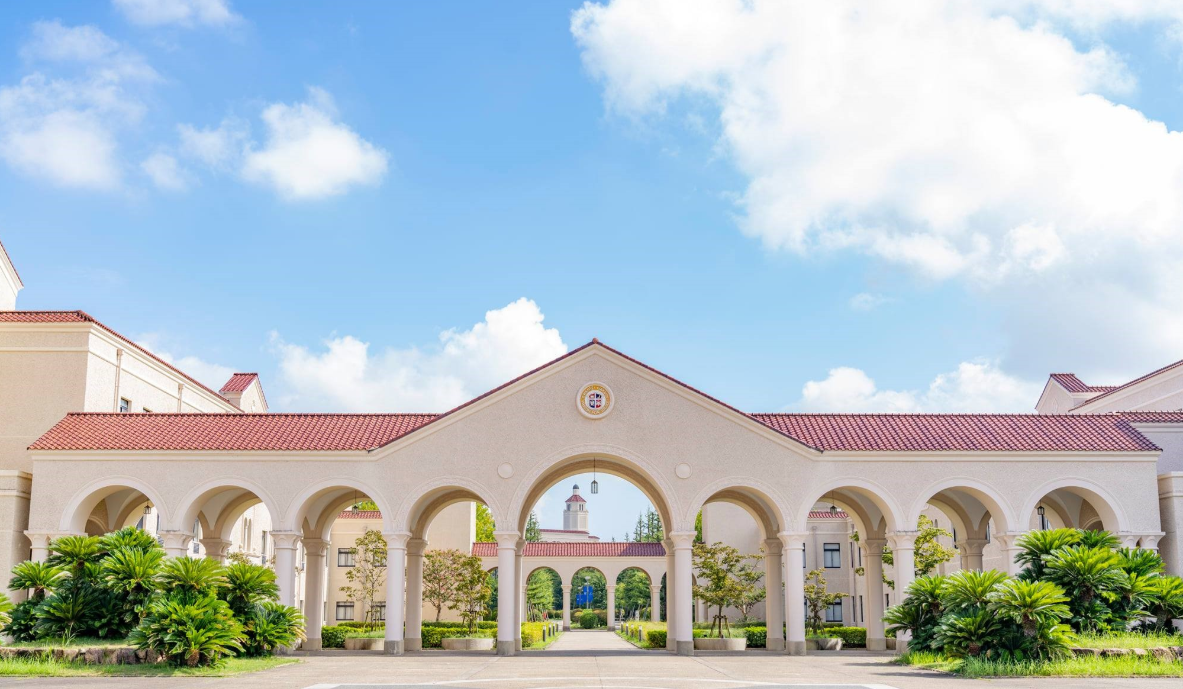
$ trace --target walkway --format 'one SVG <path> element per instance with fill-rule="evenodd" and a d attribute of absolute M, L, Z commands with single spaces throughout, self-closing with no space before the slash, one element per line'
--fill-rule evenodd
<path fill-rule="evenodd" d="M 559 653 L 577 655 L 615 655 L 621 653 L 646 653 L 621 638 L 613 632 L 601 630 L 574 629 L 564 633 L 545 650 L 547 654 Z"/>

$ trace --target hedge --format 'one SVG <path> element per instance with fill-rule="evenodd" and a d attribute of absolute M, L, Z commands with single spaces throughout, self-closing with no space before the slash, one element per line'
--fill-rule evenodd
<path fill-rule="evenodd" d="M 842 639 L 844 647 L 860 648 L 866 646 L 866 629 L 858 627 L 832 627 L 823 630 L 822 635 L 827 638 L 837 638 Z"/>
<path fill-rule="evenodd" d="M 423 621 L 422 627 L 450 628 L 450 629 L 467 627 L 466 623 L 459 621 Z M 477 629 L 496 629 L 497 625 L 497 621 L 478 621 L 476 625 Z"/>
<path fill-rule="evenodd" d="M 593 629 L 601 624 L 600 619 L 594 611 L 586 611 L 581 613 L 578 619 L 579 626 L 584 629 Z"/>
<path fill-rule="evenodd" d="M 463 626 L 430 626 L 424 625 L 421 631 L 422 648 L 441 648 L 443 638 L 487 638 L 496 636 L 496 629 L 479 628 L 476 632 L 470 635 Z"/>
<path fill-rule="evenodd" d="M 371 631 L 377 629 L 384 629 L 384 623 L 373 623 L 369 625 L 362 621 L 348 620 L 338 622 L 336 626 L 351 628 L 366 628 L 367 631 Z"/>
<path fill-rule="evenodd" d="M 348 628 L 340 626 L 323 626 L 321 631 L 322 648 L 343 648 Z"/>
<path fill-rule="evenodd" d="M 760 626 L 753 626 L 744 628 L 746 640 L 746 644 L 748 648 L 765 648 L 767 639 L 767 631 L 766 627 Z"/>
<path fill-rule="evenodd" d="M 651 648 L 665 648 L 667 640 L 667 630 L 653 629 L 645 632 L 646 647 Z"/>

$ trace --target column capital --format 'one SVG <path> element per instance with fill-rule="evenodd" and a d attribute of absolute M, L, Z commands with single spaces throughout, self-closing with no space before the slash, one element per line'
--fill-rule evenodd
<path fill-rule="evenodd" d="M 313 556 L 326 556 L 329 545 L 329 541 L 322 539 L 303 538 L 301 541 L 307 554 Z"/>
<path fill-rule="evenodd" d="M 407 546 L 412 534 L 408 532 L 384 532 L 383 537 L 386 541 L 388 550 L 406 550 Z"/>
<path fill-rule="evenodd" d="M 518 551 L 518 555 L 524 555 L 524 547 L 527 542 L 523 537 L 519 537 L 515 544 L 515 550 Z"/>
<path fill-rule="evenodd" d="M 893 551 L 904 550 L 913 550 L 917 536 L 921 533 L 917 530 L 902 530 L 886 534 L 886 538 L 890 543 Z"/>
<path fill-rule="evenodd" d="M 993 539 L 999 541 L 1000 546 L 1004 548 L 1012 548 L 1016 547 L 1016 541 L 1027 532 L 1025 531 L 1011 531 L 1001 533 L 993 534 Z"/>
<path fill-rule="evenodd" d="M 651 593 L 655 594 L 659 592 L 661 588 L 660 584 L 650 584 L 650 589 Z"/>
<path fill-rule="evenodd" d="M 300 532 L 290 531 L 272 531 L 270 534 L 273 540 L 276 549 L 294 550 L 301 539 L 302 535 Z"/>
<path fill-rule="evenodd" d="M 870 538 L 861 540 L 861 544 L 869 555 L 882 555 L 887 543 L 886 538 Z"/>
<path fill-rule="evenodd" d="M 1151 533 L 1144 533 L 1140 535 L 1139 547 L 1143 549 L 1157 551 L 1159 541 L 1166 535 L 1165 532 L 1153 532 Z"/>
<path fill-rule="evenodd" d="M 764 540 L 764 545 L 767 552 L 771 557 L 780 554 L 783 544 L 779 538 L 769 538 Z"/>
<path fill-rule="evenodd" d="M 804 550 L 805 541 L 811 533 L 803 531 L 789 532 L 791 531 L 782 531 L 777 534 L 785 548 L 791 550 Z"/>
<path fill-rule="evenodd" d="M 410 538 L 407 543 L 408 556 L 423 556 L 427 545 L 427 540 L 420 538 Z"/>
<path fill-rule="evenodd" d="M 503 549 L 516 550 L 517 545 L 517 541 L 521 538 L 521 534 L 515 531 L 494 531 L 493 535 L 497 541 L 499 549 Z"/>
<path fill-rule="evenodd" d="M 228 540 L 216 538 L 204 538 L 199 540 L 201 546 L 205 549 L 207 556 L 218 558 L 224 557 L 232 544 Z"/>
<path fill-rule="evenodd" d="M 193 538 L 193 534 L 180 531 L 162 531 L 157 534 L 162 540 L 165 549 L 185 549 Z"/>
<path fill-rule="evenodd" d="M 31 541 L 33 547 L 47 548 L 50 542 L 55 539 L 62 536 L 77 535 L 85 535 L 80 533 L 65 531 L 39 531 L 27 530 L 22 533 Z"/>
<path fill-rule="evenodd" d="M 987 543 L 987 540 L 983 538 L 970 538 L 962 540 L 955 546 L 965 555 L 978 555 L 982 554 L 984 547 Z"/>
<path fill-rule="evenodd" d="M 694 540 L 697 536 L 697 532 L 693 531 L 682 531 L 680 532 L 672 532 L 668 534 L 674 550 L 685 549 L 689 549 L 693 547 Z"/>
<path fill-rule="evenodd" d="M 561 584 L 561 589 L 565 592 L 569 592 L 573 587 L 573 585 L 569 584 Z"/>

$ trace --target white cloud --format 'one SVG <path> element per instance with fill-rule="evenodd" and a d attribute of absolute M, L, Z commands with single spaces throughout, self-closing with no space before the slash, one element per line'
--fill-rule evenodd
<path fill-rule="evenodd" d="M 330 95 L 321 88 L 309 88 L 309 101 L 291 105 L 276 103 L 267 107 L 261 115 L 268 132 L 266 144 L 260 149 L 247 150 L 241 171 L 247 180 L 269 185 L 286 199 L 314 199 L 341 194 L 357 184 L 373 185 L 379 182 L 387 171 L 388 153 L 363 139 L 346 125 L 336 120 L 336 108 Z"/>
<path fill-rule="evenodd" d="M 246 122 L 228 117 L 216 128 L 199 129 L 191 125 L 185 124 L 178 125 L 181 152 L 213 168 L 223 169 L 237 162 L 240 158 L 244 147 L 248 140 L 249 126 Z"/>
<path fill-rule="evenodd" d="M 222 26 L 238 21 L 242 18 L 230 10 L 228 0 L 113 0 L 114 6 L 131 22 L 145 26 L 178 25 L 187 27 L 199 24 L 203 25 Z"/>
<path fill-rule="evenodd" d="M 230 377 L 234 372 L 234 368 L 206 361 L 194 355 L 178 356 L 162 348 L 165 337 L 158 333 L 146 333 L 136 340 L 136 344 L 146 349 L 200 382 L 214 390 L 218 390 Z"/>
<path fill-rule="evenodd" d="M 857 311 L 871 311 L 893 300 L 889 297 L 876 293 L 864 293 L 857 294 L 850 298 L 849 303 L 850 308 Z"/>
<path fill-rule="evenodd" d="M 168 191 L 183 191 L 188 188 L 187 175 L 181 168 L 175 157 L 162 152 L 156 152 L 141 162 L 141 168 L 158 188 Z"/>
<path fill-rule="evenodd" d="M 1042 384 L 1023 380 L 1001 371 L 996 362 L 981 360 L 961 363 L 955 371 L 938 375 L 923 392 L 914 390 L 881 390 L 863 370 L 847 367 L 832 368 L 825 380 L 808 382 L 803 386 L 801 399 L 793 406 L 804 411 L 817 412 L 1031 412 L 1042 389 Z"/>
<path fill-rule="evenodd" d="M 282 386 L 287 390 L 281 401 L 287 408 L 349 411 L 437 412 L 447 410 L 567 352 L 558 330 L 544 327 L 542 313 L 532 300 L 522 298 L 504 307 L 487 312 L 483 321 L 462 332 L 454 329 L 440 333 L 438 347 L 388 348 L 371 353 L 370 344 L 348 335 L 325 340 L 323 349 L 314 351 L 305 346 L 286 342 L 277 334 L 273 335 L 273 347 L 278 357 Z"/>
<path fill-rule="evenodd" d="M 137 89 L 158 79 L 158 74 L 139 57 L 92 26 L 68 27 L 54 21 L 34 23 L 30 40 L 20 50 L 25 59 L 46 68 L 63 71 L 66 76 L 48 76 L 42 71 L 33 71 L 16 84 L 0 88 L 0 157 L 17 170 L 64 186 L 93 189 L 113 189 L 120 186 L 122 175 L 117 132 L 140 121 L 144 108 Z"/>
<path fill-rule="evenodd" d="M 720 146 L 747 180 L 740 228 L 772 249 L 801 253 L 855 251 L 934 280 L 958 279 L 1009 314 L 1008 322 L 1049 319 L 1055 340 L 1036 342 L 1013 330 L 1011 356 L 1031 366 L 1051 366 L 1059 347 L 1087 328 L 1088 343 L 1074 343 L 1078 364 L 1120 357 L 1149 364 L 1183 350 L 1183 328 L 1177 311 L 1178 266 L 1183 265 L 1183 135 L 1116 101 L 1137 84 L 1118 54 L 1103 44 L 1100 33 L 1118 23 L 1143 25 L 1177 40 L 1183 8 L 1178 2 L 1077 0 L 884 3 L 837 0 L 817 4 L 762 0 L 615 0 L 607 4 L 587 3 L 573 15 L 571 28 L 588 70 L 603 83 L 608 108 L 633 118 L 658 117 L 675 105 L 715 119 Z M 1171 315 L 1166 334 L 1154 338 L 1098 337 L 1108 318 L 1125 318 L 1131 310 L 1147 316 L 1134 326 L 1142 332 L 1163 332 L 1161 317 Z M 1100 308 L 1091 295 L 1098 291 L 1116 295 Z M 1079 48 L 1068 36 L 1086 31 Z"/>

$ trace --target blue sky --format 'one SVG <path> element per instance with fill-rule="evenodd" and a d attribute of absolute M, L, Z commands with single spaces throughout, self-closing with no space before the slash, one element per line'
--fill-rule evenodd
<path fill-rule="evenodd" d="M 26 282 L 19 309 L 84 309 L 216 385 L 231 370 L 259 371 L 275 411 L 432 411 L 444 409 L 595 337 L 745 410 L 1029 411 L 1048 371 L 1075 371 L 1090 383 L 1119 382 L 1183 357 L 1183 167 L 1180 3 L 1011 0 L 933 2 L 905 8 L 850 1 L 815 7 L 766 2 L 456 3 L 256 3 L 233 0 L 7 3 L 0 10 L 0 236 Z"/>

